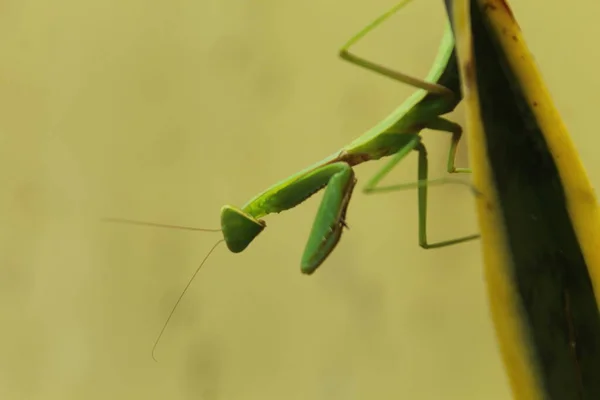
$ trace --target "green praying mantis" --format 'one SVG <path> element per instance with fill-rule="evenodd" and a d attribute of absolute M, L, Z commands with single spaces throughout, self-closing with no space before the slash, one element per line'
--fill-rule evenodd
<path fill-rule="evenodd" d="M 344 60 L 392 79 L 415 87 L 419 89 L 386 118 L 338 151 L 307 168 L 273 185 L 257 195 L 241 207 L 226 205 L 221 208 L 221 229 L 203 229 L 111 218 L 104 221 L 201 231 L 222 232 L 224 238 L 215 244 L 199 265 L 173 307 L 155 343 L 155 348 L 179 303 L 197 274 L 214 249 L 224 240 L 230 252 L 241 253 L 267 226 L 261 218 L 272 213 L 279 213 L 297 206 L 319 191 L 325 188 L 301 261 L 301 272 L 310 275 L 321 265 L 337 246 L 346 225 L 345 218 L 351 196 L 357 182 L 353 167 L 363 163 L 389 157 L 388 163 L 368 181 L 363 189 L 365 193 L 381 193 L 414 188 L 418 189 L 418 244 L 425 249 L 438 248 L 458 244 L 479 238 L 479 233 L 429 244 L 427 238 L 427 191 L 429 185 L 451 183 L 464 184 L 473 189 L 469 183 L 460 180 L 447 178 L 429 180 L 427 151 L 420 134 L 425 129 L 447 132 L 452 135 L 447 164 L 448 173 L 471 173 L 470 169 L 454 167 L 457 147 L 462 135 L 462 126 L 443 117 L 455 109 L 461 100 L 459 72 L 457 66 L 452 29 L 448 23 L 432 68 L 423 80 L 392 70 L 355 55 L 348 50 L 363 37 L 413 0 L 404 0 L 379 17 L 353 37 L 341 48 L 339 55 Z M 382 179 L 412 151 L 418 152 L 418 178 L 417 182 L 383 186 L 379 185 Z"/>
<path fill-rule="evenodd" d="M 479 238 L 476 234 L 430 244 L 427 239 L 427 187 L 432 184 L 447 183 L 466 183 L 458 180 L 444 179 L 428 180 L 428 166 L 427 151 L 420 134 L 424 128 L 451 133 L 451 142 L 447 165 L 448 173 L 470 173 L 469 168 L 455 168 L 455 156 L 462 133 L 461 125 L 441 117 L 455 109 L 461 99 L 459 74 L 457 69 L 453 35 L 449 25 L 445 32 L 435 61 L 425 80 L 421 80 L 376 64 L 351 53 L 350 48 L 371 31 L 410 2 L 405 0 L 392 8 L 374 21 L 349 40 L 338 53 L 342 59 L 400 82 L 406 83 L 419 89 L 385 119 L 340 150 L 307 168 L 273 185 L 257 195 L 241 207 L 226 205 L 221 208 L 221 230 L 228 249 L 234 253 L 242 252 L 265 228 L 266 224 L 262 217 L 294 208 L 319 191 L 325 189 L 301 262 L 301 271 L 306 274 L 312 274 L 334 250 L 346 225 L 345 217 L 356 182 L 353 167 L 365 162 L 391 157 L 388 163 L 368 181 L 363 189 L 365 193 L 379 193 L 402 190 L 416 187 L 418 191 L 419 245 L 424 248 L 437 248 L 456 244 Z M 392 169 L 412 151 L 418 151 L 418 182 L 395 185 L 379 186 L 380 182 Z M 110 219 L 114 222 L 130 222 L 147 225 L 169 227 L 174 226 L 125 220 Z"/>
<path fill-rule="evenodd" d="M 323 263 L 339 242 L 345 223 L 345 216 L 356 182 L 353 166 L 391 156 L 389 161 L 365 186 L 364 193 L 382 193 L 417 186 L 419 191 L 419 244 L 424 248 L 436 248 L 455 244 L 474 239 L 477 234 L 435 243 L 428 243 L 426 229 L 427 197 L 427 185 L 445 180 L 428 180 L 428 167 L 427 152 L 420 135 L 423 128 L 447 132 L 452 135 L 447 167 L 448 173 L 469 173 L 469 169 L 455 168 L 455 155 L 462 132 L 461 126 L 441 116 L 454 110 L 460 100 L 458 71 L 456 65 L 452 32 L 447 30 L 432 69 L 426 79 L 432 83 L 416 79 L 388 69 L 356 56 L 349 52 L 349 48 L 368 32 L 409 1 L 400 4 L 351 39 L 340 51 L 341 58 L 352 63 L 404 83 L 408 83 L 420 89 L 385 119 L 336 153 L 274 185 L 253 198 L 241 208 L 228 205 L 221 209 L 221 225 L 225 241 L 230 251 L 235 253 L 243 251 L 266 226 L 261 217 L 293 208 L 320 190 L 326 188 L 301 260 L 301 272 L 311 274 Z M 380 181 L 402 160 L 413 151 L 418 151 L 418 182 L 389 186 L 379 186 Z"/>

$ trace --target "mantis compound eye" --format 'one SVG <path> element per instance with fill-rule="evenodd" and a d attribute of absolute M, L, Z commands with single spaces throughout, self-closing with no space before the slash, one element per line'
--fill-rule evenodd
<path fill-rule="evenodd" d="M 230 251 L 234 253 L 242 252 L 262 231 L 266 227 L 266 223 L 262 220 L 255 219 L 253 216 L 236 207 L 226 205 L 221 208 L 221 226 L 225 241 Z"/>

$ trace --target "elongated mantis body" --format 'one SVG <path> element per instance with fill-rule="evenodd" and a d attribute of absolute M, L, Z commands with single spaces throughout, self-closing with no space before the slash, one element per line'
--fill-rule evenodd
<path fill-rule="evenodd" d="M 473 182 L 479 194 L 476 200 L 490 306 L 505 366 L 515 399 L 600 399 L 600 212 L 594 192 L 568 133 L 550 97 L 508 4 L 502 0 L 445 0 L 455 34 L 458 59 L 467 114 L 467 129 L 470 146 L 470 160 L 474 169 Z"/>
<path fill-rule="evenodd" d="M 465 173 L 471 170 L 455 167 L 455 155 L 462 131 L 460 125 L 441 117 L 453 110 L 461 99 L 454 50 L 454 44 L 451 31 L 447 29 L 432 69 L 424 81 L 393 71 L 356 56 L 349 52 L 349 48 L 367 33 L 410 1 L 400 3 L 350 40 L 339 53 L 343 59 L 396 80 L 421 88 L 385 119 L 339 151 L 304 170 L 272 186 L 253 198 L 242 207 L 224 206 L 221 212 L 221 226 L 228 248 L 235 253 L 243 251 L 266 226 L 260 218 L 271 213 L 277 213 L 293 208 L 324 187 L 324 196 L 316 216 L 301 262 L 301 272 L 311 274 L 318 268 L 337 245 L 345 225 L 345 216 L 356 181 L 352 166 L 390 156 L 391 160 L 365 185 L 365 193 L 379 193 L 417 186 L 419 199 L 419 244 L 425 248 L 441 247 L 476 239 L 478 234 L 431 244 L 427 241 L 426 227 L 427 189 L 428 169 L 427 153 L 419 133 L 424 129 L 444 131 L 452 135 L 447 168 L 449 173 Z M 407 155 L 415 150 L 419 154 L 418 177 L 420 184 L 379 186 L 379 182 Z"/>
<path fill-rule="evenodd" d="M 452 136 L 447 165 L 448 173 L 470 173 L 469 169 L 455 167 L 455 156 L 462 133 L 461 126 L 442 117 L 454 110 L 461 100 L 459 75 L 457 68 L 452 30 L 448 24 L 434 63 L 424 81 L 386 68 L 350 53 L 349 48 L 372 30 L 411 1 L 405 0 L 377 19 L 347 42 L 340 51 L 341 58 L 352 63 L 398 81 L 409 84 L 419 89 L 385 119 L 343 148 L 320 161 L 261 192 L 241 207 L 226 205 L 221 209 L 221 230 L 228 248 L 235 253 L 242 252 L 267 225 L 261 218 L 269 214 L 282 212 L 297 206 L 319 191 L 325 189 L 301 262 L 301 271 L 306 274 L 312 274 L 334 250 L 340 239 L 345 224 L 345 216 L 356 182 L 353 166 L 390 156 L 388 163 L 365 185 L 364 193 L 381 193 L 417 187 L 418 195 L 419 227 L 419 245 L 424 248 L 437 248 L 465 242 L 478 238 L 478 234 L 432 243 L 427 241 L 427 185 L 452 182 L 448 179 L 428 180 L 428 166 L 427 151 L 420 134 L 424 129 L 448 132 Z M 418 178 L 417 182 L 380 187 L 379 182 L 412 151 L 418 152 Z M 168 227 L 174 226 L 119 219 L 109 221 Z M 188 287 L 189 282 L 175 305 L 180 301 Z M 469 184 L 455 179 L 456 183 Z M 181 227 L 185 229 L 202 230 L 193 228 Z"/>
<path fill-rule="evenodd" d="M 424 248 L 437 248 L 476 239 L 479 235 L 472 235 L 430 244 L 427 239 L 427 185 L 448 182 L 448 179 L 428 180 L 428 167 L 427 152 L 420 135 L 423 128 L 447 132 L 452 135 L 447 167 L 448 173 L 470 173 L 469 169 L 455 167 L 456 149 L 462 134 L 461 126 L 441 116 L 454 110 L 461 99 L 459 78 L 456 65 L 453 36 L 449 26 L 445 33 L 433 66 L 424 81 L 389 69 L 349 53 L 349 48 L 376 27 L 411 1 L 405 0 L 377 19 L 351 39 L 340 51 L 341 58 L 357 65 L 393 79 L 420 89 L 382 121 L 342 149 L 307 168 L 275 184 L 257 195 L 240 208 L 226 204 L 221 210 L 221 229 L 228 248 L 235 253 L 242 252 L 267 225 L 261 218 L 269 214 L 282 212 L 297 206 L 325 187 L 325 192 L 314 222 L 301 262 L 301 272 L 311 275 L 325 260 L 337 245 L 345 225 L 345 216 L 356 181 L 353 166 L 391 156 L 389 161 L 365 186 L 364 193 L 380 193 L 416 187 L 418 191 L 419 225 L 419 245 Z M 418 182 L 386 186 L 379 186 L 380 181 L 403 159 L 413 151 L 418 151 Z"/>

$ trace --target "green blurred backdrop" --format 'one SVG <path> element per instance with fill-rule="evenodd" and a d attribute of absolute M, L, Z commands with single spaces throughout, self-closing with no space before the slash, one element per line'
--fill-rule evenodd
<path fill-rule="evenodd" d="M 349 230 L 328 262 L 312 277 L 300 275 L 299 262 L 320 196 L 291 211 L 268 218 L 268 229 L 241 255 L 232 255 L 222 246 L 207 263 L 178 310 L 157 351 L 158 363 L 151 361 L 150 350 L 172 304 L 218 235 L 99 224 L 101 215 L 216 228 L 221 204 L 242 204 L 260 190 L 338 149 L 382 118 L 410 94 L 412 89 L 339 61 L 335 53 L 348 38 L 395 2 L 386 0 L 363 2 L 301 1 L 224 1 L 10 0 L 0 5 L 0 235 L 0 399 L 393 399 L 508 399 L 509 394 L 487 310 L 478 242 L 427 252 L 417 246 L 416 192 L 367 197 L 357 190 L 348 213 Z M 516 14 L 594 183 L 600 182 L 597 125 L 598 62 L 599 3 L 588 0 L 568 9 L 564 2 L 512 2 Z M 356 52 L 398 69 L 424 76 L 433 60 L 443 30 L 444 16 L 440 0 L 419 0 L 363 42 Z M 477 231 L 471 195 L 462 186 L 431 189 L 430 239 L 437 240 Z M 443 176 L 449 136 L 445 134 L 426 132 L 433 176 Z M 408 182 L 417 176 L 414 156 L 389 179 Z M 379 166 L 367 164 L 358 168 L 359 188 Z M 459 165 L 468 165 L 463 145 Z M 451 118 L 464 122 L 461 108 Z"/>

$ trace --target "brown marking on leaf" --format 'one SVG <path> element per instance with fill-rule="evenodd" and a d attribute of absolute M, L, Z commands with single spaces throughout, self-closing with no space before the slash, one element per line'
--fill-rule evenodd
<path fill-rule="evenodd" d="M 498 0 L 498 4 L 499 3 L 504 7 L 507 14 L 514 20 L 514 16 L 511 9 L 510 8 L 508 4 L 505 0 Z"/>
<path fill-rule="evenodd" d="M 513 41 L 518 42 L 518 39 L 516 35 L 512 35 L 511 37 Z"/>
<path fill-rule="evenodd" d="M 485 13 L 489 11 L 487 10 L 495 11 L 498 9 L 494 3 L 498 3 L 501 7 L 503 7 L 505 11 L 516 26 L 518 26 L 518 24 L 515 19 L 511 9 L 506 0 L 496 0 L 492 1 L 486 2 L 481 5 L 482 12 Z"/>
<path fill-rule="evenodd" d="M 492 3 L 484 3 L 482 7 L 482 8 L 484 12 L 488 10 L 489 9 L 495 12 L 496 8 Z"/>
<path fill-rule="evenodd" d="M 463 66 L 465 73 L 465 82 L 466 86 L 470 89 L 472 89 L 475 83 L 475 78 L 476 80 L 474 68 L 473 61 L 474 60 L 470 59 L 465 62 Z"/>
<path fill-rule="evenodd" d="M 538 102 L 537 101 L 533 101 L 533 107 L 537 107 L 538 106 Z"/>

